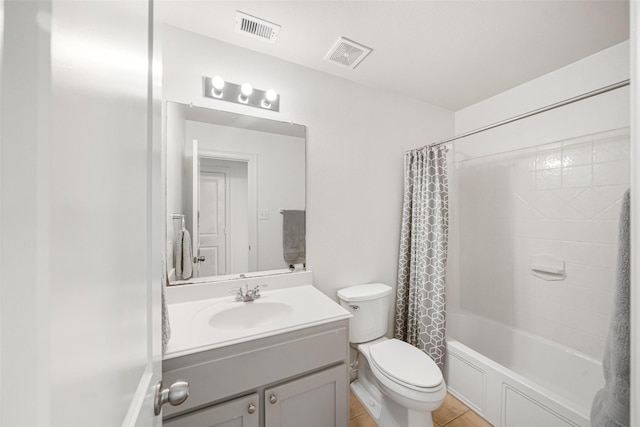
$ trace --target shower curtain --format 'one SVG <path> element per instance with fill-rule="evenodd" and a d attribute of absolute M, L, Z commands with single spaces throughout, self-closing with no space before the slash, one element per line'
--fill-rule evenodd
<path fill-rule="evenodd" d="M 395 325 L 395 336 L 423 350 L 436 362 L 440 369 L 444 371 L 445 341 L 445 277 L 448 243 L 448 188 L 446 151 L 444 147 L 429 146 L 406 152 L 405 159 L 404 197 L 399 262 Z"/>

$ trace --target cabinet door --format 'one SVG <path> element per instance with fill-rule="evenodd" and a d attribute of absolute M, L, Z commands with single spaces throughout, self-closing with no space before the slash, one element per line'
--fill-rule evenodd
<path fill-rule="evenodd" d="M 347 369 L 345 363 L 341 365 L 265 390 L 265 427 L 348 427 L 348 398 Z"/>
<path fill-rule="evenodd" d="M 169 420 L 163 423 L 164 427 L 259 427 L 259 402 L 258 393 L 223 403 Z"/>

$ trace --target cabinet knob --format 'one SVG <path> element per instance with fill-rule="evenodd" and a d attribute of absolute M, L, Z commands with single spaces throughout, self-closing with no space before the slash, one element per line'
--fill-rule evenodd
<path fill-rule="evenodd" d="M 273 394 L 271 394 L 269 398 L 269 400 L 271 404 L 275 404 L 277 401 L 277 397 Z"/>
<path fill-rule="evenodd" d="M 251 414 L 255 413 L 256 411 L 256 405 L 255 407 L 254 403 L 250 403 L 248 407 L 248 413 Z"/>

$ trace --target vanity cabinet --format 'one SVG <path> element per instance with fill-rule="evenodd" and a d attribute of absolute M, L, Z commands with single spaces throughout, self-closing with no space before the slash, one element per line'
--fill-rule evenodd
<path fill-rule="evenodd" d="M 339 426 L 343 425 L 342 421 L 343 415 L 347 410 L 347 379 L 345 373 L 345 364 L 314 374 L 265 390 L 265 427 L 316 427 Z"/>
<path fill-rule="evenodd" d="M 174 407 L 167 405 L 163 407 L 164 425 L 172 427 L 303 427 L 348 427 L 348 360 L 349 354 L 348 331 L 348 319 L 330 323 L 182 356 L 163 361 L 163 381 L 170 384 L 178 380 L 186 380 L 190 385 L 190 396 L 182 405 Z M 249 407 L 253 402 L 256 410 L 250 414 Z"/>
<path fill-rule="evenodd" d="M 259 396 L 256 392 L 251 395 L 215 405 L 213 407 L 200 410 L 163 422 L 163 426 L 168 427 L 259 427 Z"/>

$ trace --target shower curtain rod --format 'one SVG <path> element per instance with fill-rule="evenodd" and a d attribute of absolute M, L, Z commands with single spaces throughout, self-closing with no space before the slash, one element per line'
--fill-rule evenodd
<path fill-rule="evenodd" d="M 598 95 L 621 88 L 630 84 L 630 79 L 627 79 L 577 96 L 576 96 L 544 107 L 491 124 L 474 130 L 469 131 L 460 135 L 445 139 L 435 143 L 426 145 L 430 147 L 438 146 L 466 137 L 510 123 L 539 114 L 551 110 L 570 104 Z"/>

